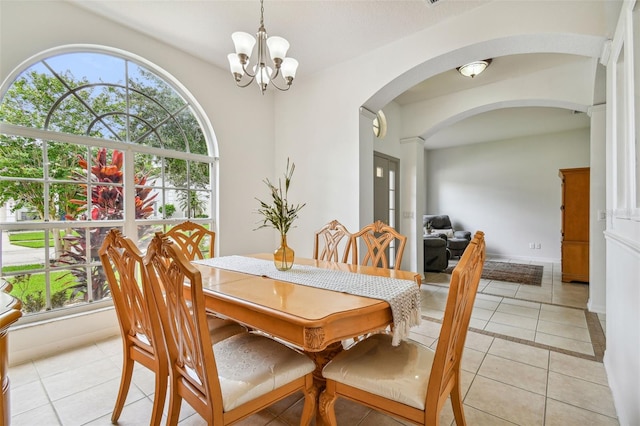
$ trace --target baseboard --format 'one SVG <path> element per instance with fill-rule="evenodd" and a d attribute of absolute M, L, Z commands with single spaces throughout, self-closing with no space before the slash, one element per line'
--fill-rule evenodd
<path fill-rule="evenodd" d="M 596 304 L 592 303 L 592 299 L 590 297 L 587 303 L 587 308 L 589 312 L 605 314 L 606 312 L 606 306 L 605 306 L 601 304 Z"/>
<path fill-rule="evenodd" d="M 10 329 L 8 334 L 9 342 L 9 365 L 16 365 L 40 358 L 49 356 L 69 350 L 73 348 L 83 346 L 111 337 L 119 335 L 120 331 L 114 307 L 108 307 L 80 314 L 21 325 Z"/>

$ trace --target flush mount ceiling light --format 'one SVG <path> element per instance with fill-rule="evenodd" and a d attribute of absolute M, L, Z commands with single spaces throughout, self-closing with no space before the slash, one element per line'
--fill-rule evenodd
<path fill-rule="evenodd" d="M 461 66 L 457 68 L 458 72 L 465 77 L 469 77 L 473 78 L 485 70 L 489 65 L 492 61 L 492 59 L 485 59 L 487 60 L 474 61 Z"/>
<path fill-rule="evenodd" d="M 263 0 L 261 0 L 260 26 L 257 33 L 258 55 L 256 63 L 252 68 L 252 73 L 248 68 L 253 48 L 256 43 L 256 38 L 246 32 L 233 32 L 232 37 L 236 52 L 228 55 L 229 64 L 236 83 L 240 87 L 246 87 L 255 80 L 263 95 L 269 83 L 283 92 L 289 89 L 297 71 L 298 63 L 295 59 L 285 57 L 290 45 L 286 39 L 276 36 L 268 37 L 264 25 L 264 11 Z M 276 84 L 276 78 L 280 75 L 287 87 L 281 87 Z M 267 65 L 267 48 L 271 59 L 273 68 Z M 245 74 L 249 79 L 242 80 Z"/>

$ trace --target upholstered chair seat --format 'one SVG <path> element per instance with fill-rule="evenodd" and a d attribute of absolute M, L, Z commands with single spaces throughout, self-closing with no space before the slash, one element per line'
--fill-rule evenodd
<path fill-rule="evenodd" d="M 420 410 L 424 410 L 428 384 L 435 353 L 432 349 L 410 340 L 403 341 L 396 348 L 391 345 L 392 336 L 388 334 L 376 334 L 359 342 L 347 351 L 338 354 L 323 370 L 324 377 L 410 406 Z"/>
<path fill-rule="evenodd" d="M 315 369 L 315 363 L 306 355 L 296 352 L 268 337 L 252 333 L 245 333 L 224 340 L 212 346 L 218 369 L 218 375 L 222 392 L 223 410 L 227 412 L 248 402 L 258 398 L 295 379 L 303 377 Z"/>
<path fill-rule="evenodd" d="M 207 324 L 209 329 L 209 333 L 212 343 L 217 343 L 234 335 L 248 332 L 247 328 L 234 321 L 220 318 L 216 316 L 208 314 L 207 317 Z"/>

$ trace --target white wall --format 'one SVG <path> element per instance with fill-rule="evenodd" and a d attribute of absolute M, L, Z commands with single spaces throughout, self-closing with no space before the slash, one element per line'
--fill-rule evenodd
<path fill-rule="evenodd" d="M 561 183 L 558 172 L 561 168 L 589 167 L 590 137 L 589 128 L 573 131 L 429 151 L 426 167 L 427 199 L 424 214 L 448 214 L 455 228 L 471 231 L 481 230 L 485 232 L 488 255 L 518 259 L 560 262 Z M 529 249 L 529 242 L 541 243 L 541 249 Z"/>

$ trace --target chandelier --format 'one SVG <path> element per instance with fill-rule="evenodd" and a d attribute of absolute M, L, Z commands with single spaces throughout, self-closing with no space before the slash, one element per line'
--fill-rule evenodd
<path fill-rule="evenodd" d="M 264 11 L 263 0 L 261 2 L 260 26 L 255 38 L 246 32 L 233 32 L 232 37 L 236 52 L 228 55 L 230 68 L 238 87 L 248 87 L 255 79 L 263 95 L 269 83 L 279 90 L 286 91 L 291 87 L 298 65 L 298 61 L 285 55 L 290 45 L 286 39 L 276 36 L 268 37 L 264 25 Z M 251 55 L 257 39 L 258 53 L 256 65 L 249 67 Z M 286 86 L 279 86 L 276 82 L 279 74 Z M 273 68 L 267 65 L 267 47 Z"/>

